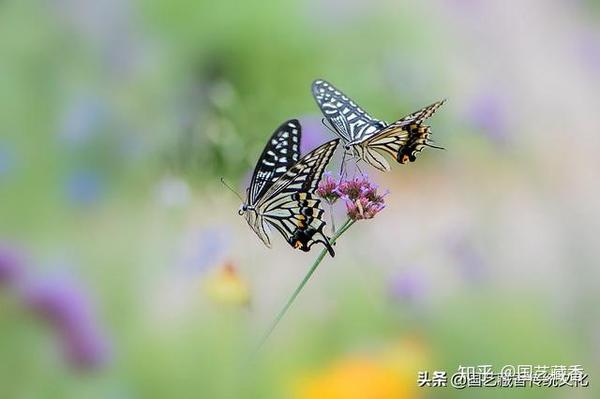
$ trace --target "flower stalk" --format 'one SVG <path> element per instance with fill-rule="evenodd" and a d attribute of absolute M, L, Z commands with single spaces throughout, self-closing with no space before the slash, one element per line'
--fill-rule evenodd
<path fill-rule="evenodd" d="M 255 353 L 259 351 L 287 312 L 295 300 L 316 270 L 327 253 L 327 249 L 322 249 L 303 279 L 289 298 L 285 305 L 277 315 L 266 332 L 264 334 L 260 340 L 256 348 Z M 330 240 L 330 244 L 334 244 L 338 238 L 354 224 L 356 220 L 348 218 Z"/>
<path fill-rule="evenodd" d="M 316 194 L 329 204 L 332 221 L 333 237 L 328 241 L 332 244 L 358 220 L 372 219 L 385 208 L 384 201 L 385 194 L 378 194 L 376 185 L 372 184 L 366 175 L 349 179 L 340 178 L 338 182 L 330 173 L 326 171 L 325 178 L 319 183 Z M 303 279 L 292 294 L 260 340 L 253 354 L 254 355 L 260 350 L 312 276 L 327 253 L 327 249 L 322 249 Z M 348 218 L 336 232 L 335 228 L 333 206 L 338 199 L 342 199 L 345 203 Z"/>

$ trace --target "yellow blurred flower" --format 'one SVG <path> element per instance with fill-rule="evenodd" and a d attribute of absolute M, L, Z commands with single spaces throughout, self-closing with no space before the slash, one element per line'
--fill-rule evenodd
<path fill-rule="evenodd" d="M 380 361 L 394 371 L 404 389 L 404 397 L 409 398 L 416 398 L 420 397 L 420 389 L 417 385 L 417 380 L 418 372 L 429 369 L 430 356 L 427 348 L 423 340 L 417 336 L 409 336 L 393 344 L 380 354 Z"/>
<path fill-rule="evenodd" d="M 339 360 L 324 370 L 303 380 L 297 387 L 296 399 L 413 399 L 421 397 L 417 385 L 417 371 L 425 369 L 427 361 L 427 353 L 421 342 L 413 337 L 401 341 L 370 357 L 351 357 Z"/>
<path fill-rule="evenodd" d="M 399 399 L 405 397 L 402 393 L 403 389 L 395 374 L 390 368 L 370 359 L 364 358 L 349 358 L 341 361 L 333 365 L 322 373 L 309 379 L 300 387 L 298 399 Z"/>
<path fill-rule="evenodd" d="M 204 287 L 208 297 L 216 303 L 228 305 L 238 305 L 240 306 L 249 304 L 250 300 L 250 291 L 248 285 L 244 279 L 240 276 L 232 262 L 228 261 L 224 265 L 220 267 L 211 275 L 206 279 Z"/>

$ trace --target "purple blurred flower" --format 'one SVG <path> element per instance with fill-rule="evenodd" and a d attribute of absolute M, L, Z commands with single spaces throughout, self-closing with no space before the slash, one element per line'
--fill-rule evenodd
<path fill-rule="evenodd" d="M 11 246 L 5 243 L 0 243 L 0 287 L 12 285 L 24 275 L 24 261 L 20 252 Z"/>
<path fill-rule="evenodd" d="M 104 191 L 104 183 L 102 178 L 96 171 L 90 170 L 76 170 L 67 177 L 66 186 L 65 188 L 68 199 L 75 205 L 81 205 L 85 206 L 95 204 L 100 198 Z"/>
<path fill-rule="evenodd" d="M 301 155 L 306 154 L 320 145 L 331 139 L 331 137 L 328 133 L 327 128 L 322 125 L 321 118 L 312 116 L 305 117 L 301 117 L 300 121 L 302 128 L 302 134 L 300 148 Z"/>
<path fill-rule="evenodd" d="M 488 136 L 488 138 L 497 143 L 502 143 L 506 141 L 508 129 L 505 103 L 499 95 L 489 92 L 480 94 L 473 99 L 467 110 L 467 118 L 476 129 L 480 130 Z"/>
<path fill-rule="evenodd" d="M 450 255 L 457 261 L 461 273 L 465 279 L 471 282 L 479 282 L 485 279 L 487 272 L 487 268 L 483 257 L 479 251 L 466 236 L 452 238 L 448 246 Z"/>
<path fill-rule="evenodd" d="M 586 66 L 590 68 L 592 71 L 596 72 L 600 71 L 600 31 L 594 30 L 585 30 L 582 34 L 580 42 L 578 43 L 577 50 L 581 59 L 582 59 Z"/>
<path fill-rule="evenodd" d="M 105 364 L 108 359 L 109 353 L 108 342 L 98 326 L 90 301 L 81 288 L 68 279 L 58 279 L 42 279 L 29 282 L 24 288 L 24 298 L 27 305 L 30 309 L 47 321 L 55 328 L 61 341 L 66 358 L 75 367 L 86 369 L 96 368 Z"/>
<path fill-rule="evenodd" d="M 427 289 L 426 284 L 426 280 L 422 272 L 417 269 L 409 269 L 411 270 L 406 270 L 392 278 L 389 285 L 389 291 L 392 297 L 393 298 L 401 301 L 413 303 L 418 302 L 422 299 Z"/>
<path fill-rule="evenodd" d="M 367 219 L 371 219 L 378 213 L 385 208 L 384 197 L 387 192 L 382 195 L 377 193 L 377 186 L 371 183 L 366 175 L 364 175 L 348 180 L 344 180 L 339 183 L 337 191 L 345 202 L 348 216 L 354 220 Z"/>
<path fill-rule="evenodd" d="M 316 191 L 317 195 L 322 198 L 330 204 L 335 203 L 341 196 L 338 190 L 338 182 L 333 176 L 331 172 L 328 171 L 324 173 L 324 177 L 319 183 L 318 187 Z"/>

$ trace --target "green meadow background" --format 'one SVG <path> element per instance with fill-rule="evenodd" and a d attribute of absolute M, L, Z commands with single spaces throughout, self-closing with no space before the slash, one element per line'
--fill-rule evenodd
<path fill-rule="evenodd" d="M 248 1 L 168 0 L 0 0 L 0 398 L 218 398 L 367 399 L 442 398 L 595 398 L 600 394 L 600 250 L 596 241 L 600 232 L 600 114 L 600 5 L 597 1 L 353 0 Z M 447 151 L 428 149 L 411 165 L 394 164 L 387 174 L 361 167 L 387 194 L 385 209 L 372 220 L 359 221 L 337 242 L 335 259 L 327 257 L 257 358 L 247 363 L 248 353 L 319 253 L 295 251 L 274 231 L 272 249 L 266 248 L 238 215 L 239 199 L 218 182 L 222 176 L 242 193 L 267 137 L 286 119 L 299 118 L 304 126 L 304 151 L 334 137 L 323 125 L 309 88 L 315 78 L 327 78 L 377 118 L 393 121 L 441 98 L 449 99 L 430 121 L 435 141 Z M 582 365 L 589 378 L 588 388 L 417 388 L 417 371 L 446 370 L 450 376 L 459 366 Z M 345 218 L 342 203 L 333 212 L 338 224 Z"/>

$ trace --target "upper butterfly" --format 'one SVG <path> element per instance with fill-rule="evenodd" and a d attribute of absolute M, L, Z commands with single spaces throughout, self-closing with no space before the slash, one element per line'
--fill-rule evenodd
<path fill-rule="evenodd" d="M 315 149 L 299 160 L 299 148 L 301 136 L 301 127 L 298 121 L 294 119 L 283 123 L 273 134 L 263 151 L 256 165 L 247 194 L 247 198 L 240 208 L 239 215 L 244 215 L 249 225 L 264 243 L 267 247 L 271 247 L 268 224 L 281 233 L 290 245 L 297 249 L 308 251 L 315 242 L 323 243 L 332 257 L 336 254 L 323 232 L 325 223 L 321 218 L 323 210 L 319 208 L 320 200 L 312 197 L 325 168 L 339 143 L 339 139 L 332 140 Z"/>
<path fill-rule="evenodd" d="M 415 161 L 417 153 L 421 152 L 425 146 L 442 149 L 432 144 L 429 138 L 431 133 L 430 126 L 423 124 L 446 100 L 442 100 L 432 104 L 389 125 L 385 122 L 372 117 L 359 106 L 332 85 L 324 80 L 315 80 L 312 85 L 312 93 L 320 109 L 335 131 L 344 140 L 344 147 L 346 151 L 351 151 L 357 159 L 365 161 L 377 169 L 384 171 L 389 171 L 390 167 L 383 154 L 387 153 L 394 157 L 396 161 L 402 164 Z"/>

